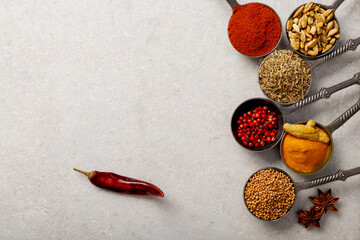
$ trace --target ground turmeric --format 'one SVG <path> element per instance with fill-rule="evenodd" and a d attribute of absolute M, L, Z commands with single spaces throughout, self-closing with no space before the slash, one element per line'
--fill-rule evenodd
<path fill-rule="evenodd" d="M 298 172 L 305 173 L 309 173 L 313 171 L 317 167 L 326 159 L 329 151 L 329 145 L 318 141 L 313 141 L 296 137 L 289 134 L 286 134 L 284 137 L 282 147 L 282 152 L 283 158 L 287 165 L 292 169 Z M 318 129 L 323 132 L 319 127 Z"/>

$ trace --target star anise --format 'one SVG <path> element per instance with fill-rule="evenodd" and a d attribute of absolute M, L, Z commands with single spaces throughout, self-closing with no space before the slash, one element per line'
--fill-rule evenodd
<path fill-rule="evenodd" d="M 334 212 L 336 212 L 338 211 L 334 204 L 338 202 L 339 198 L 333 198 L 332 195 L 331 189 L 330 189 L 324 194 L 319 188 L 318 191 L 318 198 L 314 197 L 309 197 L 311 201 L 316 205 L 312 207 L 314 210 L 315 211 L 321 213 L 321 216 L 324 212 L 326 213 L 328 209 Z"/>
<path fill-rule="evenodd" d="M 320 228 L 319 220 L 320 220 L 322 214 L 319 212 L 317 212 L 312 208 L 308 211 L 301 210 L 297 212 L 299 219 L 298 223 L 301 224 L 302 224 L 306 227 L 304 228 L 308 228 L 311 224 L 318 228 Z"/>

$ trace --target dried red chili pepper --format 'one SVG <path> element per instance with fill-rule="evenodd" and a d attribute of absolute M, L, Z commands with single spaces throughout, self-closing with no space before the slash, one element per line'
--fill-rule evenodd
<path fill-rule="evenodd" d="M 113 173 L 109 172 L 103 172 L 95 171 L 87 172 L 74 168 L 74 170 L 84 174 L 89 178 L 90 182 L 96 186 L 118 192 L 131 194 L 142 195 L 154 195 L 164 197 L 163 192 L 159 188 L 154 185 L 147 182 L 141 181 L 136 179 L 130 178 Z"/>

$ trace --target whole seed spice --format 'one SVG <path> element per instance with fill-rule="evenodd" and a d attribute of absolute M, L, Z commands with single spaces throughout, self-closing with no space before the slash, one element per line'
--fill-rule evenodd
<path fill-rule="evenodd" d="M 301 210 L 297 212 L 299 219 L 298 223 L 301 224 L 303 224 L 307 229 L 311 224 L 314 226 L 318 228 L 320 228 L 320 224 L 319 222 L 322 215 L 320 212 L 316 212 L 312 207 L 309 211 Z"/>
<path fill-rule="evenodd" d="M 292 48 L 306 55 L 315 56 L 321 53 L 325 53 L 331 49 L 335 42 L 340 36 L 338 23 L 333 18 L 334 14 L 332 9 L 328 9 L 326 10 L 319 5 L 314 4 L 313 2 L 310 2 L 305 5 L 301 6 L 288 21 L 286 26 L 289 40 Z"/>
<path fill-rule="evenodd" d="M 269 55 L 262 63 L 258 72 L 260 85 L 264 93 L 270 98 L 277 102 L 284 103 L 291 103 L 303 99 L 310 86 L 311 80 L 310 68 L 306 62 L 303 59 L 293 52 L 289 50 L 279 50 L 281 51 L 276 51 Z"/>
<path fill-rule="evenodd" d="M 330 211 L 336 212 L 338 211 L 334 204 L 338 202 L 339 198 L 333 198 L 332 195 L 331 189 L 330 189 L 324 194 L 319 188 L 318 190 L 318 197 L 309 197 L 310 199 L 315 205 L 310 208 L 309 211 L 301 210 L 297 212 L 299 218 L 298 223 L 304 225 L 306 229 L 307 228 L 311 225 L 316 226 L 314 227 L 320 228 L 320 224 L 319 222 L 325 211 L 326 214 L 327 209 L 332 210 Z"/>
<path fill-rule="evenodd" d="M 327 208 L 328 209 L 334 212 L 338 212 L 337 208 L 333 205 L 338 202 L 339 198 L 333 198 L 332 195 L 331 189 L 330 189 L 324 194 L 319 188 L 318 190 L 318 197 L 309 197 L 311 201 L 316 205 L 312 207 L 316 211 L 321 213 L 322 214 L 327 212 Z"/>
<path fill-rule="evenodd" d="M 266 220 L 274 220 L 283 217 L 288 211 L 294 203 L 295 196 L 295 192 L 293 184 L 290 178 L 283 173 L 277 170 L 273 169 L 265 169 L 257 172 L 250 178 L 246 185 L 244 195 L 246 204 L 249 210 L 257 217 Z"/>
<path fill-rule="evenodd" d="M 239 142 L 246 146 L 251 148 L 255 148 L 262 147 L 266 145 L 276 141 L 277 127 L 277 119 L 276 112 L 269 110 L 267 106 L 259 106 L 254 109 L 249 111 L 242 114 L 237 121 L 238 127 L 237 134 Z"/>

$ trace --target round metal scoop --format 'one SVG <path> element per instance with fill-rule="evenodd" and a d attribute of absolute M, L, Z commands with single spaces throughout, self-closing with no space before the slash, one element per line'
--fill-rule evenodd
<path fill-rule="evenodd" d="M 283 144 L 285 136 L 289 133 L 285 133 L 281 141 L 280 148 L 281 158 L 288 168 L 294 172 L 301 174 L 308 175 L 318 172 L 326 167 L 330 161 L 332 157 L 334 146 L 333 138 L 332 137 L 332 133 L 345 123 L 345 122 L 358 112 L 360 109 L 360 99 L 358 102 L 351 107 L 345 112 L 337 118 L 331 123 L 329 125 L 325 126 L 319 123 L 316 123 L 316 126 L 323 130 L 329 137 L 330 139 L 329 145 L 329 149 L 325 159 L 324 158 L 323 162 L 311 171 L 309 172 L 302 172 L 293 168 L 290 166 L 288 164 L 285 160 L 283 154 Z M 298 124 L 306 124 L 306 120 L 305 121 L 297 123 Z"/>
<path fill-rule="evenodd" d="M 288 34 L 286 32 L 286 36 L 288 44 L 291 48 L 294 51 L 303 57 L 306 58 L 314 59 L 322 57 L 328 54 L 333 50 L 335 45 L 337 44 L 338 40 L 337 40 L 329 50 L 321 54 L 319 54 L 315 56 L 306 55 L 301 52 L 302 51 L 296 50 L 291 46 Z M 317 3 L 315 3 L 313 4 L 320 5 L 323 9 L 327 10 L 328 9 L 333 9 L 333 11 L 334 17 L 333 15 L 334 20 L 338 23 L 339 27 L 338 33 L 340 33 L 340 25 L 338 20 L 336 17 L 335 12 L 337 9 L 345 0 L 335 0 L 335 2 L 331 5 L 329 5 L 329 6 Z M 299 8 L 306 5 L 307 4 L 302 4 L 293 11 L 290 15 L 286 22 L 287 23 L 292 17 Z"/>
<path fill-rule="evenodd" d="M 268 7 L 275 13 L 278 18 L 280 23 L 280 27 L 281 27 L 279 39 L 277 43 L 274 47 L 274 48 L 269 51 L 266 53 L 262 55 L 258 56 L 250 56 L 243 53 L 239 51 L 238 52 L 245 56 L 247 56 L 253 58 L 260 58 L 265 56 L 269 54 L 275 50 L 278 46 L 281 40 L 282 36 L 282 27 L 279 15 L 278 15 L 274 9 L 267 5 L 263 3 L 255 2 L 250 2 L 252 3 L 243 4 L 242 6 L 256 3 L 261 4 Z M 236 0 L 226 0 L 232 9 L 237 5 L 241 6 Z M 230 21 L 229 22 L 230 24 Z"/>
<path fill-rule="evenodd" d="M 282 125 L 285 123 L 285 119 L 287 115 L 303 107 L 320 99 L 324 98 L 328 98 L 334 93 L 350 86 L 356 84 L 360 85 L 360 71 L 350 79 L 330 87 L 326 88 L 322 88 L 319 92 L 300 101 L 292 105 L 284 106 L 276 104 L 274 101 L 262 98 L 256 98 L 250 99 L 240 104 L 233 114 L 231 122 L 231 127 L 233 135 L 236 141 L 243 147 L 249 150 L 259 152 L 268 150 L 274 147 L 280 140 L 283 135 L 283 129 Z M 261 147 L 256 148 L 243 145 L 237 133 L 238 127 L 237 121 L 241 115 L 245 114 L 244 113 L 254 109 L 260 106 L 267 106 L 270 111 L 275 111 L 278 119 L 278 127 L 276 137 L 276 141 Z"/>
<path fill-rule="evenodd" d="M 334 51 L 325 56 L 322 57 L 315 60 L 308 60 L 304 59 L 306 64 L 310 67 L 310 72 L 318 66 L 325 62 L 338 56 L 350 50 L 355 51 L 358 46 L 359 44 L 360 46 L 360 37 L 355 39 L 350 39 L 343 45 Z M 300 99 L 296 100 L 297 101 L 287 103 L 279 102 L 276 101 L 272 99 L 265 93 L 261 87 L 259 74 L 258 74 L 259 86 L 261 90 L 265 96 L 281 105 L 289 105 L 294 103 L 300 101 Z M 260 70 L 266 59 L 272 56 L 273 52 L 261 61 L 259 66 L 258 73 L 259 73 Z M 310 84 L 310 85 L 304 96 L 306 96 L 310 89 L 312 80 L 311 79 Z"/>
<path fill-rule="evenodd" d="M 259 219 L 266 221 L 276 221 L 286 216 L 291 210 L 294 205 L 294 204 L 290 207 L 285 215 L 281 217 L 274 220 L 266 220 L 258 217 L 251 212 L 246 203 L 245 198 L 245 189 L 251 177 L 258 172 L 262 170 L 273 169 L 283 173 L 284 174 L 290 179 L 294 187 L 295 195 L 294 203 L 295 203 L 298 192 L 303 191 L 301 190 L 312 188 L 318 186 L 338 180 L 344 181 L 349 177 L 359 174 L 360 174 L 360 167 L 355 168 L 347 170 L 338 170 L 336 173 L 328 175 L 308 181 L 302 182 L 296 182 L 292 179 L 288 173 L 283 170 L 280 169 L 275 167 L 270 167 L 268 168 L 260 169 L 252 175 L 249 178 L 246 183 L 244 187 L 244 192 L 243 196 L 244 202 L 247 207 L 247 208 L 252 215 Z"/>

